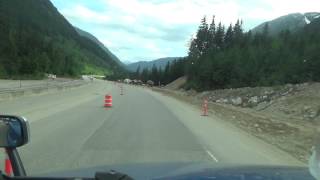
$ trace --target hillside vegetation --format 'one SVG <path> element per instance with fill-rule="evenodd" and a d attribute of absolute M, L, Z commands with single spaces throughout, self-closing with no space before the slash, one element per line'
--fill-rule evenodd
<path fill-rule="evenodd" d="M 269 31 L 268 24 L 266 24 L 262 33 L 258 33 L 254 35 L 250 32 L 244 33 L 242 27 L 242 22 L 238 21 L 234 26 L 230 25 L 225 32 L 225 28 L 220 23 L 216 28 L 214 21 L 209 25 L 206 23 L 206 19 L 204 18 L 198 30 L 196 38 L 192 40 L 189 51 L 189 55 L 186 66 L 186 73 L 188 77 L 188 84 L 190 88 L 205 89 L 230 88 L 252 86 L 261 86 L 278 85 L 288 83 L 299 83 L 309 81 L 320 81 L 320 59 L 319 61 L 320 53 L 320 36 L 319 32 L 320 28 L 320 18 L 316 19 L 311 23 L 306 25 L 300 32 L 292 33 L 288 30 L 282 31 L 279 35 L 274 37 L 269 35 Z"/>
<path fill-rule="evenodd" d="M 262 33 L 266 24 L 268 24 L 269 28 L 269 34 L 272 35 L 278 35 L 282 31 L 286 30 L 290 30 L 292 32 L 296 32 L 300 30 L 315 19 L 320 17 L 320 13 L 316 12 L 309 12 L 304 14 L 300 13 L 294 13 L 282 16 L 270 21 L 266 22 L 263 23 L 252 29 L 253 34 L 254 33 L 258 32 Z"/>
<path fill-rule="evenodd" d="M 293 84 L 311 81 L 320 81 L 320 33 L 320 18 L 315 19 L 300 30 L 294 33 L 288 30 L 283 31 L 276 36 L 270 36 L 268 22 L 264 27 L 263 32 L 254 34 L 250 31 L 244 32 L 242 26 L 242 21 L 238 20 L 236 24 L 231 25 L 226 28 L 220 23 L 216 25 L 214 19 L 209 25 L 204 17 L 203 18 L 200 25 L 195 38 L 191 40 L 188 56 L 184 62 L 174 65 L 184 66 L 179 68 L 170 67 L 179 70 L 178 74 L 186 75 L 188 79 L 185 88 L 190 89 L 202 90 L 213 89 L 263 86 L 281 85 L 288 83 L 293 83 Z M 169 76 L 167 74 L 162 76 Z"/>
<path fill-rule="evenodd" d="M 186 58 L 180 58 L 168 61 L 167 61 L 164 67 L 159 63 L 158 66 L 154 63 L 151 68 L 147 67 L 144 67 L 143 69 L 138 66 L 135 72 L 130 72 L 130 77 L 133 79 L 139 79 L 145 82 L 148 80 L 151 80 L 157 84 L 163 84 L 161 85 L 167 84 L 171 82 L 184 75 L 185 64 Z"/>
<path fill-rule="evenodd" d="M 91 40 L 79 36 L 73 27 L 57 10 L 50 1 L 34 0 L 23 1 L 19 0 L 0 0 L 0 78 L 9 78 L 20 77 L 29 78 L 42 77 L 44 73 L 51 73 L 59 75 L 72 76 L 76 76 L 82 73 L 94 73 L 97 71 L 104 74 L 111 74 L 121 70 L 121 68 L 104 50 Z"/>
<path fill-rule="evenodd" d="M 139 68 L 141 70 L 146 69 L 151 70 L 154 64 L 159 70 L 159 68 L 164 69 L 168 62 L 170 63 L 176 60 L 181 59 L 181 57 L 164 57 L 166 58 L 162 58 L 150 61 L 141 61 L 133 63 L 128 64 L 126 67 L 129 71 L 134 72 Z"/>
<path fill-rule="evenodd" d="M 117 62 L 119 65 L 124 66 L 125 66 L 120 60 L 117 56 L 116 56 L 101 42 L 94 36 L 88 32 L 87 32 L 76 27 L 74 27 L 76 31 L 77 31 L 80 36 L 87 38 L 92 41 L 94 42 L 100 47 L 111 57 L 113 61 Z"/>

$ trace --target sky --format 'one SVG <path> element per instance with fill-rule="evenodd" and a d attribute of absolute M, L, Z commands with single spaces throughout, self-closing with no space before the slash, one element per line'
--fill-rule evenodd
<path fill-rule="evenodd" d="M 96 37 L 123 62 L 147 61 L 165 57 L 179 57 L 186 56 L 188 51 L 188 45 L 190 40 L 197 30 L 201 19 L 206 16 L 210 24 L 213 14 L 217 23 L 220 21 L 227 26 L 231 23 L 235 23 L 236 19 L 242 19 L 244 24 L 244 29 L 248 30 L 258 25 L 263 22 L 288 14 L 298 12 L 320 12 L 320 0 L 50 0 L 63 16 L 73 25 L 92 34 Z"/>

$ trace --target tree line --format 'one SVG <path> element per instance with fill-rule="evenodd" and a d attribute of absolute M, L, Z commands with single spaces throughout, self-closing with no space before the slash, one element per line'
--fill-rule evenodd
<path fill-rule="evenodd" d="M 160 85 L 165 85 L 184 75 L 185 63 L 186 58 L 179 58 L 167 63 L 165 67 L 164 68 L 158 67 L 154 64 L 151 69 L 147 68 L 143 68 L 142 70 L 140 66 L 139 66 L 136 71 L 130 74 L 130 78 L 133 79 L 138 79 L 143 81 L 144 82 L 148 82 L 146 81 L 151 80 L 157 85 L 162 84 Z"/>
<path fill-rule="evenodd" d="M 263 32 L 254 34 L 251 31 L 247 32 L 243 32 L 242 21 L 238 20 L 234 25 L 230 24 L 227 29 L 220 23 L 216 27 L 214 16 L 211 24 L 207 25 L 206 18 L 203 18 L 197 32 L 196 38 L 192 40 L 189 50 L 189 54 L 186 69 L 186 73 L 188 77 L 188 85 L 193 88 L 200 89 L 231 88 L 250 86 L 262 86 L 279 85 L 287 83 L 299 83 L 307 81 L 318 81 L 320 77 L 317 69 L 320 68 L 320 51 L 319 21 L 306 26 L 307 27 L 295 33 L 286 30 L 275 36 L 269 35 L 269 26 L 267 22 L 264 27 Z"/>
<path fill-rule="evenodd" d="M 272 37 L 269 33 L 269 24 L 265 24 L 263 32 L 260 33 L 244 32 L 243 27 L 243 21 L 237 20 L 235 24 L 231 24 L 226 28 L 220 21 L 217 25 L 213 16 L 211 23 L 207 23 L 206 16 L 201 21 L 200 25 L 194 38 L 191 40 L 188 55 L 184 61 L 180 61 L 179 66 L 179 76 L 186 75 L 188 80 L 184 88 L 191 89 L 203 90 L 225 88 L 233 88 L 251 86 L 264 86 L 279 85 L 287 83 L 300 83 L 308 81 L 320 81 L 320 32 L 320 18 L 315 20 L 296 32 L 290 32 L 288 29 Z M 163 71 L 158 69 L 162 74 L 161 78 L 166 77 L 163 82 L 167 83 L 178 77 L 167 71 Z M 157 79 L 155 68 L 146 74 L 147 70 L 140 74 L 142 78 L 150 78 Z"/>

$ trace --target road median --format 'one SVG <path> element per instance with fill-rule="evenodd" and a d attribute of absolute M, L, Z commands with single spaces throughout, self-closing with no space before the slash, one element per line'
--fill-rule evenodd
<path fill-rule="evenodd" d="M 38 95 L 48 93 L 52 93 L 54 92 L 66 90 L 72 88 L 78 87 L 89 83 L 88 81 L 80 80 L 72 80 L 68 81 L 53 83 L 47 83 L 32 85 L 20 87 L 2 88 L 0 88 L 0 101 L 6 100 L 13 99 L 25 96 Z"/>

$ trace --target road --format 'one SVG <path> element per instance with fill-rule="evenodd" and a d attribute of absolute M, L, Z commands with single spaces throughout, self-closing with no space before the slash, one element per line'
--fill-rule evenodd
<path fill-rule="evenodd" d="M 213 115 L 206 117 L 200 116 L 200 110 L 194 107 L 167 96 L 162 95 L 146 88 L 124 85 L 124 95 L 120 95 L 120 87 L 111 82 L 96 80 L 95 82 L 76 88 L 55 93 L 24 97 L 0 103 L 1 114 L 11 114 L 22 115 L 30 121 L 31 129 L 31 142 L 19 150 L 23 161 L 29 174 L 34 175 L 104 165 L 147 163 L 201 162 L 255 164 L 280 164 L 303 165 L 287 154 L 251 136 L 218 118 Z M 113 107 L 109 109 L 103 108 L 104 94 L 111 94 L 113 98 Z"/>

